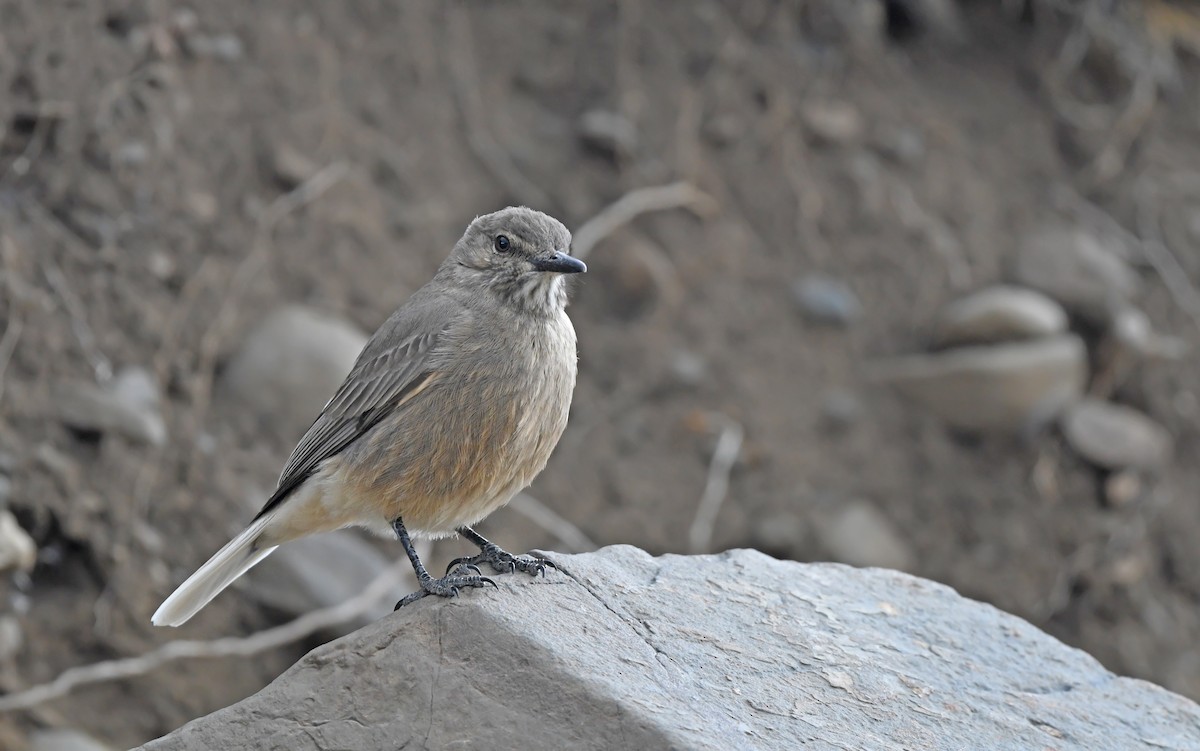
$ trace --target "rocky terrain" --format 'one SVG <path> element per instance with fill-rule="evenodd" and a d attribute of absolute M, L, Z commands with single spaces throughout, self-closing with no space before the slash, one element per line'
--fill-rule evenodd
<path fill-rule="evenodd" d="M 148 617 L 164 596 L 258 510 L 295 440 L 329 396 L 364 337 L 431 274 L 473 215 L 524 202 L 561 217 L 589 258 L 570 310 L 580 337 L 580 378 L 567 435 L 531 491 L 480 529 L 508 548 L 576 552 L 621 542 L 658 554 L 753 548 L 779 558 L 895 568 L 933 580 L 1021 617 L 1120 673 L 1200 698 L 1200 311 L 1199 21 L 1188 3 L 1079 0 L 959 4 L 943 0 L 569 4 L 285 3 L 54 0 L 0 5 L 0 630 L 0 707 L 74 667 L 150 654 L 164 657 L 0 714 L 0 748 L 46 749 L 136 746 L 258 691 L 321 642 L 384 615 L 407 581 L 376 578 L 400 554 L 396 544 L 343 532 L 279 554 L 178 632 L 152 629 Z M 251 636 L 364 591 L 375 598 L 261 642 L 190 652 L 169 642 Z M 431 550 L 432 570 L 466 549 L 450 540 Z"/>

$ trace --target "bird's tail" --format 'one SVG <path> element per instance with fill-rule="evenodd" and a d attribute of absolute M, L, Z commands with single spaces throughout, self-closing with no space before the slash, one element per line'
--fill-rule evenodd
<path fill-rule="evenodd" d="M 260 547 L 259 542 L 266 527 L 272 520 L 275 514 L 267 514 L 257 520 L 223 547 L 175 590 L 162 604 L 152 616 L 152 623 L 157 626 L 178 626 L 184 623 L 239 577 L 275 550 L 275 545 Z"/>

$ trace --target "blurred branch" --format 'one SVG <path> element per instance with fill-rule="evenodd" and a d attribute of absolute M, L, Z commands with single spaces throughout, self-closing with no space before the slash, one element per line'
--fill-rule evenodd
<path fill-rule="evenodd" d="M 689 533 L 689 552 L 696 554 L 709 552 L 715 523 L 719 510 L 727 495 L 729 482 L 729 476 L 740 452 L 744 436 L 744 430 L 740 423 L 722 415 L 718 415 L 722 423 L 722 429 L 709 466 L 706 484 Z"/>
<path fill-rule="evenodd" d="M 525 492 L 516 494 L 509 506 L 534 522 L 543 529 L 555 537 L 571 552 L 590 552 L 600 547 L 571 522 L 558 514 L 540 501 Z"/>
<path fill-rule="evenodd" d="M 286 216 L 317 199 L 345 177 L 351 171 L 347 162 L 338 160 L 322 168 L 292 190 L 276 198 L 259 217 L 254 239 L 250 250 L 236 268 L 226 287 L 226 291 L 211 324 L 200 338 L 198 372 L 202 384 L 197 390 L 196 414 L 202 416 L 207 406 L 215 361 L 221 340 L 236 315 L 237 304 L 257 272 L 266 263 L 274 228 Z"/>
<path fill-rule="evenodd" d="M 68 669 L 51 682 L 23 691 L 0 697 L 0 711 L 13 711 L 30 708 L 66 695 L 80 686 L 139 676 L 179 659 L 248 656 L 291 643 L 323 629 L 358 617 L 378 606 L 403 581 L 408 564 L 404 561 L 396 564 L 378 575 L 360 594 L 337 605 L 311 612 L 285 624 L 244 637 L 229 637 L 209 641 L 183 640 L 169 642 L 145 654 L 135 657 L 106 661 Z"/>
<path fill-rule="evenodd" d="M 449 62 L 454 94 L 464 121 L 468 144 L 474 154 L 501 185 L 520 201 L 544 208 L 550 208 L 550 197 L 518 169 L 505 150 L 495 139 L 486 125 L 485 107 L 475 73 L 474 48 L 469 20 L 464 10 L 454 5 L 449 11 L 448 28 L 450 40 Z"/>
<path fill-rule="evenodd" d="M 23 329 L 23 323 L 20 313 L 15 304 L 10 303 L 7 323 L 4 334 L 0 341 L 0 404 L 3 404 L 3 395 L 5 387 L 5 380 L 7 369 L 20 337 Z"/>
<path fill-rule="evenodd" d="M 718 208 L 715 199 L 686 182 L 681 181 L 662 186 L 641 188 L 629 192 L 585 222 L 575 233 L 572 247 L 574 256 L 585 258 L 599 242 L 643 213 L 685 207 L 702 216 L 712 213 Z"/>
<path fill-rule="evenodd" d="M 1162 279 L 1170 294 L 1182 310 L 1191 317 L 1196 326 L 1200 329 L 1200 294 L 1190 281 L 1187 273 L 1167 244 L 1155 206 L 1158 202 L 1154 186 L 1144 179 L 1139 181 L 1134 190 L 1140 248 L 1146 259 Z"/>
<path fill-rule="evenodd" d="M 88 315 L 85 306 L 73 290 L 51 253 L 40 253 L 40 257 L 43 273 L 51 287 L 61 300 L 70 318 L 72 330 L 85 356 L 94 369 L 97 382 L 107 382 L 113 375 L 112 363 L 99 347 L 95 335 L 88 322 Z M 24 210 L 33 220 L 70 245 L 72 241 L 78 241 L 74 234 L 62 226 L 58 219 L 45 209 L 31 202 L 23 203 Z"/>

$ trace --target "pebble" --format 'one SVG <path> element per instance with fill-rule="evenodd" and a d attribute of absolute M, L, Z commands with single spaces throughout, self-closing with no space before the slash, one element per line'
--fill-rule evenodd
<path fill-rule="evenodd" d="M 269 159 L 269 166 L 273 177 L 283 189 L 290 190 L 298 186 L 314 174 L 318 169 L 316 164 L 303 153 L 287 144 L 277 143 L 272 146 Z"/>
<path fill-rule="evenodd" d="M 920 131 L 910 127 L 901 126 L 881 130 L 875 134 L 872 145 L 884 157 L 898 164 L 909 166 L 914 166 L 923 161 L 926 154 L 925 140 Z"/>
<path fill-rule="evenodd" d="M 33 731 L 30 736 L 28 751 L 110 751 L 110 747 L 100 742 L 88 735 L 76 730 L 60 728 Z"/>
<path fill-rule="evenodd" d="M 836 390 L 824 395 L 821 406 L 821 414 L 822 418 L 828 426 L 837 429 L 843 429 L 849 427 L 860 418 L 863 410 L 861 402 L 855 394 L 844 390 Z"/>
<path fill-rule="evenodd" d="M 209 35 L 193 33 L 186 36 L 187 49 L 197 57 L 205 57 L 227 62 L 238 62 L 244 55 L 244 44 L 240 38 L 230 33 L 221 33 Z"/>
<path fill-rule="evenodd" d="M 230 358 L 217 383 L 217 397 L 221 404 L 252 415 L 287 440 L 298 440 L 349 373 L 368 337 L 355 325 L 335 316 L 302 306 L 286 306 L 271 313 L 253 328 Z"/>
<path fill-rule="evenodd" d="M 975 292 L 948 305 L 939 313 L 935 324 L 932 344 L 939 348 L 968 344 L 982 344 L 1048 337 L 1068 331 L 1067 312 L 1056 302 L 1040 292 L 1020 287 L 998 285 Z"/>
<path fill-rule="evenodd" d="M 1021 284 L 1043 292 L 1060 303 L 1069 311 L 1094 324 L 1107 325 L 1120 310 L 1125 307 L 1138 292 L 1141 286 L 1139 276 L 1120 257 L 1103 246 L 1097 238 L 1084 230 L 1068 226 L 1050 225 L 1035 229 L 1023 238 L 1012 272 L 1013 279 Z"/>
<path fill-rule="evenodd" d="M 858 298 L 846 284 L 838 279 L 821 274 L 811 274 L 800 279 L 792 285 L 793 298 L 806 318 L 812 322 L 840 326 L 846 326 L 861 315 L 861 306 Z"/>
<path fill-rule="evenodd" d="M 7 510 L 0 510 L 0 572 L 15 570 L 28 572 L 34 567 L 37 557 L 37 548 L 32 538 L 21 527 L 12 513 Z"/>
<path fill-rule="evenodd" d="M 1133 469 L 1154 470 L 1163 467 L 1169 460 L 1173 450 L 1171 437 L 1165 428 L 1143 413 L 1130 407 L 1088 398 L 1075 405 L 1065 413 L 1062 422 L 1064 436 L 1074 451 L 1086 460 L 1099 467 L 1112 470 Z"/>
<path fill-rule="evenodd" d="M 803 124 L 817 141 L 838 145 L 844 145 L 861 139 L 864 128 L 863 120 L 858 110 L 850 102 L 836 101 L 806 102 L 800 113 Z"/>
<path fill-rule="evenodd" d="M 1036 429 L 1050 421 L 1067 406 L 1081 398 L 1087 377 L 1087 354 L 1083 341 L 1074 335 L 1060 335 L 1042 340 L 960 348 L 929 354 L 910 355 L 881 363 L 874 375 L 875 379 L 889 383 L 904 396 L 932 413 L 954 428 L 970 432 L 1023 434 Z"/>
<path fill-rule="evenodd" d="M 818 533 L 822 544 L 834 560 L 858 567 L 875 567 L 902 570 L 913 570 L 915 558 L 910 545 L 905 541 L 889 519 L 871 504 L 861 501 L 853 501 L 841 508 L 831 520 L 819 526 Z"/>
<path fill-rule="evenodd" d="M 184 197 L 184 205 L 193 218 L 204 223 L 210 222 L 218 216 L 219 206 L 217 199 L 213 194 L 202 191 L 189 191 Z"/>
<path fill-rule="evenodd" d="M 578 127 L 581 141 L 591 149 L 603 155 L 623 159 L 632 156 L 636 151 L 638 140 L 636 128 L 630 120 L 621 114 L 606 110 L 595 109 L 585 112 L 580 118 Z"/>
<path fill-rule="evenodd" d="M 132 441 L 147 445 L 160 446 L 165 444 L 167 437 L 166 425 L 160 411 L 157 384 L 147 370 L 131 366 L 123 370 L 109 383 L 101 387 L 89 382 L 78 381 L 58 383 L 53 390 L 52 411 L 61 422 L 75 429 L 105 433 L 117 433 Z"/>
<path fill-rule="evenodd" d="M 301 539 L 282 546 L 247 574 L 245 586 L 258 601 L 290 617 L 296 617 L 315 610 L 335 605 L 359 593 L 394 562 L 349 530 L 340 530 L 325 534 Z M 336 628 L 338 633 L 348 633 L 389 613 L 394 602 L 418 587 L 414 577 L 408 577 L 387 600 L 374 611 Z M 427 559 L 429 550 L 427 542 L 425 550 L 418 553 Z"/>
<path fill-rule="evenodd" d="M 1126 506 L 1139 497 L 1143 490 L 1143 482 L 1138 472 L 1131 470 L 1123 470 L 1110 474 L 1104 481 L 1104 498 L 1107 504 L 1114 508 L 1120 508 Z"/>
<path fill-rule="evenodd" d="M 1144 312 L 1132 306 L 1127 306 L 1117 312 L 1112 323 L 1112 334 L 1118 344 L 1139 359 L 1154 360 L 1178 360 L 1185 356 L 1189 349 L 1187 342 L 1180 338 L 1155 332 L 1149 319 Z"/>
<path fill-rule="evenodd" d="M 671 359 L 670 369 L 675 381 L 680 385 L 688 387 L 694 387 L 700 384 L 707 376 L 708 369 L 705 361 L 700 357 L 688 351 L 677 351 Z"/>

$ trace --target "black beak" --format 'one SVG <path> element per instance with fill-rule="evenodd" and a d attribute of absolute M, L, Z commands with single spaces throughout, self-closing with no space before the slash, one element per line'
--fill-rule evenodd
<path fill-rule="evenodd" d="M 532 263 L 535 270 L 545 272 L 552 272 L 568 274 L 586 272 L 587 268 L 584 262 L 565 253 L 557 252 L 548 257 L 534 259 Z"/>

